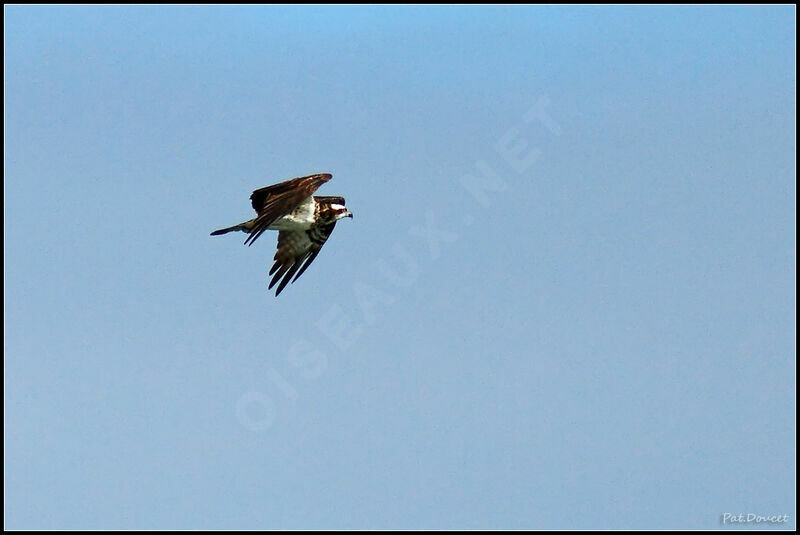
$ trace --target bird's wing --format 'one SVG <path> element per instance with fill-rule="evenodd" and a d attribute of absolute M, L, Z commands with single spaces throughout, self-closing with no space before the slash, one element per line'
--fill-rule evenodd
<path fill-rule="evenodd" d="M 250 234 L 245 243 L 251 245 L 277 219 L 291 212 L 299 205 L 308 198 L 324 183 L 331 179 L 332 175 L 325 173 L 296 178 L 281 183 L 256 190 L 251 195 L 251 202 L 258 215 L 254 221 Z"/>
<path fill-rule="evenodd" d="M 326 225 L 322 225 L 303 231 L 280 231 L 278 238 L 278 248 L 274 257 L 275 261 L 269 273 L 272 277 L 268 288 L 270 289 L 280 280 L 276 293 L 277 297 L 288 283 L 296 281 L 314 260 L 335 227 L 335 222 Z"/>

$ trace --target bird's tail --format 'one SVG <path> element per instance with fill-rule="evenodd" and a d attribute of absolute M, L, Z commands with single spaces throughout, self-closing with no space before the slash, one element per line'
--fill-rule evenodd
<path fill-rule="evenodd" d="M 241 223 L 230 227 L 217 230 L 211 233 L 212 236 L 221 235 L 231 232 L 236 231 L 243 231 L 247 232 L 248 230 L 245 223 Z"/>

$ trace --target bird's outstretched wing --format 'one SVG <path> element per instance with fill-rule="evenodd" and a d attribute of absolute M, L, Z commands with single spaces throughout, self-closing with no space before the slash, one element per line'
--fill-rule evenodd
<path fill-rule="evenodd" d="M 308 198 L 324 183 L 332 178 L 331 174 L 324 173 L 295 178 L 281 183 L 256 190 L 251 195 L 251 202 L 258 215 L 254 221 L 253 226 L 245 243 L 251 245 L 260 235 L 264 233 L 275 220 L 291 212 L 299 205 Z"/>
<path fill-rule="evenodd" d="M 317 226 L 304 231 L 280 231 L 278 238 L 278 248 L 274 257 L 275 261 L 269 273 L 272 277 L 268 288 L 270 289 L 280 280 L 276 293 L 277 297 L 288 283 L 297 280 L 313 261 L 332 232 L 336 223 L 334 222 L 329 224 Z"/>

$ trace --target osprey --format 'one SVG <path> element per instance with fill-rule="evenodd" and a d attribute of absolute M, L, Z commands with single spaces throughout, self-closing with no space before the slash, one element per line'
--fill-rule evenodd
<path fill-rule="evenodd" d="M 319 186 L 331 179 L 332 174 L 322 173 L 296 178 L 255 190 L 250 197 L 253 207 L 258 215 L 254 219 L 226 228 L 211 232 L 212 237 L 234 231 L 241 231 L 250 234 L 244 243 L 250 245 L 267 230 L 279 230 L 278 243 L 273 265 L 269 273 L 272 277 L 268 290 L 280 280 L 275 296 L 280 294 L 288 283 L 297 280 L 313 261 L 332 232 L 338 219 L 354 216 L 345 206 L 345 198 L 337 196 L 312 196 Z"/>

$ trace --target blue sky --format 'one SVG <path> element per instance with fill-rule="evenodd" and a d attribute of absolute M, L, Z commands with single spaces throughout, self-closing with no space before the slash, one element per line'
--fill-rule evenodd
<path fill-rule="evenodd" d="M 796 22 L 795 7 L 101 7 L 5 7 L 4 483 L 6 528 L 676 528 L 795 527 Z M 210 238 L 209 231 L 251 218 L 248 196 L 256 188 L 316 171 L 334 173 L 319 193 L 345 196 L 355 218 L 341 222 L 313 266 L 277 298 L 266 289 L 275 233 L 245 248 L 241 234 Z M 785 524 L 722 524 L 723 514 L 789 515 Z"/>

